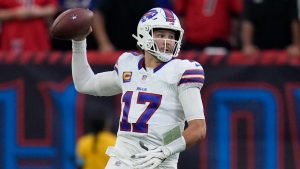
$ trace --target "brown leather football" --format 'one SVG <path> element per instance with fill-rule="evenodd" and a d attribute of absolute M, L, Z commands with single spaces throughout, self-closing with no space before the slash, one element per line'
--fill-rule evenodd
<path fill-rule="evenodd" d="M 65 11 L 58 16 L 53 23 L 50 29 L 51 36 L 54 38 L 66 40 L 70 40 L 83 35 L 87 33 L 88 32 L 93 20 L 93 12 L 88 9 L 82 8 L 73 8 Z"/>

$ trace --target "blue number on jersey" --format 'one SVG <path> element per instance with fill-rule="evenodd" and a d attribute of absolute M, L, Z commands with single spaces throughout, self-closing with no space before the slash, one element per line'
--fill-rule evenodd
<path fill-rule="evenodd" d="M 123 96 L 122 100 L 125 104 L 123 110 L 123 114 L 122 119 L 120 123 L 120 130 L 123 131 L 131 131 L 131 125 L 132 127 L 132 132 L 147 133 L 148 131 L 148 125 L 147 123 L 151 117 L 159 107 L 161 103 L 162 96 L 161 95 L 149 93 L 141 92 L 138 93 L 137 104 L 144 104 L 149 101 L 149 104 L 145 110 L 136 122 L 132 124 L 128 123 L 128 118 L 133 92 L 131 91 L 127 91 Z"/>

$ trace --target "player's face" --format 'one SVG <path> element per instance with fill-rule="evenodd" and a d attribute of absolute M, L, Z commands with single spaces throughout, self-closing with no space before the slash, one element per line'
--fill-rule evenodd
<path fill-rule="evenodd" d="M 155 42 L 160 52 L 165 53 L 173 53 L 174 48 L 175 44 L 175 32 L 171 30 L 163 29 L 157 29 L 159 30 L 154 30 L 153 35 Z"/>

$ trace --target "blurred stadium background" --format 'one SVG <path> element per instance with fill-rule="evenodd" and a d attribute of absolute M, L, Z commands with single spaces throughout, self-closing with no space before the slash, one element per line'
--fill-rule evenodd
<path fill-rule="evenodd" d="M 299 168 L 300 136 L 300 57 L 288 58 L 285 51 L 265 51 L 255 57 L 246 57 L 238 52 L 232 52 L 225 55 L 211 54 L 193 51 L 185 51 L 178 57 L 200 61 L 206 71 L 206 81 L 202 93 L 207 121 L 208 131 L 207 139 L 181 155 L 178 168 L 183 169 L 292 169 Z M 26 52 L 21 55 L 16 55 L 9 53 L 0 52 L 0 150 L 0 169 L 76 169 L 74 155 L 76 139 L 86 131 L 86 112 L 103 109 L 113 121 L 112 130 L 116 132 L 118 125 L 118 118 L 120 110 L 119 100 L 121 96 L 101 98 L 78 94 L 75 90 L 72 82 L 70 62 L 72 57 L 70 52 Z M 120 52 L 116 52 L 112 55 L 101 54 L 93 51 L 88 51 L 89 60 L 95 72 L 111 70 Z"/>

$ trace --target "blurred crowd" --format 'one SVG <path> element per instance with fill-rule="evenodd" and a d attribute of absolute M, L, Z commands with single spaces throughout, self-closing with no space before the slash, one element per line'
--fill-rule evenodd
<path fill-rule="evenodd" d="M 94 12 L 93 34 L 88 37 L 88 49 L 103 52 L 112 52 L 116 50 L 136 50 L 136 42 L 131 35 L 136 33 L 136 26 L 141 16 L 150 9 L 158 6 L 171 9 L 180 17 L 181 23 L 185 33 L 182 46 L 182 50 L 190 50 L 226 52 L 233 50 L 240 50 L 246 55 L 252 56 L 257 54 L 262 50 L 286 50 L 290 56 L 300 56 L 300 40 L 299 17 L 298 0 L 0 0 L 0 50 L 18 53 L 25 51 L 30 51 L 71 50 L 71 45 L 70 41 L 63 41 L 50 38 L 49 29 L 55 18 L 57 16 L 66 9 L 78 7 L 88 8 Z"/>

